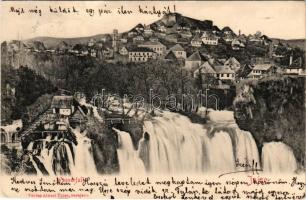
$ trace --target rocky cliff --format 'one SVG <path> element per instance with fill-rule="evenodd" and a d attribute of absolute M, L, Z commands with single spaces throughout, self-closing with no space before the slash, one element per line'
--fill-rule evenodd
<path fill-rule="evenodd" d="M 278 141 L 282 141 L 291 147 L 294 151 L 295 156 L 300 164 L 304 165 L 305 143 L 305 139 L 304 100 L 304 82 L 303 78 L 282 77 L 283 78 L 269 78 L 244 84 L 243 86 L 237 95 L 234 102 L 235 118 L 241 129 L 249 131 L 252 133 L 256 141 L 260 152 L 265 142 Z"/>

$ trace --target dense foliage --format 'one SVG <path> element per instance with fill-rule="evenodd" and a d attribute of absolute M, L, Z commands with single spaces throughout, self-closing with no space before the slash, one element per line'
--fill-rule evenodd
<path fill-rule="evenodd" d="M 21 119 L 26 112 L 28 106 L 32 105 L 42 94 L 52 93 L 55 89 L 51 82 L 35 72 L 35 71 L 27 67 L 21 67 L 17 69 L 11 68 L 13 67 L 3 65 L 1 68 L 1 84 L 2 102 L 1 109 L 3 116 L 2 120 Z"/>
<path fill-rule="evenodd" d="M 304 121 L 305 117 L 304 110 L 304 80 L 301 78 L 290 78 L 274 78 L 264 79 L 258 82 L 253 82 L 248 85 L 252 86 L 248 89 L 241 90 L 241 92 L 235 100 L 235 114 L 236 120 L 240 128 L 251 132 L 255 139 L 260 150 L 264 142 L 277 141 L 282 141 L 287 144 L 292 148 L 297 159 L 302 163 L 304 163 L 305 148 L 305 126 Z"/>

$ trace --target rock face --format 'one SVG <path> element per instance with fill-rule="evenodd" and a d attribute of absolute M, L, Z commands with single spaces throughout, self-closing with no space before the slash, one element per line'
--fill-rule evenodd
<path fill-rule="evenodd" d="M 252 82 L 245 84 L 239 93 L 238 93 L 234 102 L 235 116 L 236 121 L 240 128 L 251 132 L 255 139 L 260 152 L 265 142 L 278 141 L 284 142 L 292 148 L 296 157 L 300 164 L 304 165 L 305 143 L 305 139 L 304 100 L 304 82 L 302 78 L 282 77 L 284 78 L 272 78 L 259 80 L 258 82 Z"/>
<path fill-rule="evenodd" d="M 88 121 L 87 128 L 86 126 L 87 133 L 87 137 L 88 137 L 93 140 L 92 141 L 92 147 L 94 159 L 97 170 L 98 173 L 103 174 L 108 174 L 117 173 L 119 170 L 119 166 L 117 152 L 117 136 L 116 132 L 111 129 L 111 127 L 106 127 L 100 123 L 97 119 L 92 116 L 89 116 Z"/>

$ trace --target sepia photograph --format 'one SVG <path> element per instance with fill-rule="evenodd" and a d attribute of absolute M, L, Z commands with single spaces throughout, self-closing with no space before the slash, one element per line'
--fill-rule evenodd
<path fill-rule="evenodd" d="M 306 5 L 304 1 L 72 1 L 1 1 L 0 6 L 1 77 L 1 104 L 0 197 L 45 198 L 170 199 L 305 199 L 305 173 L 305 121 L 306 95 L 305 74 Z"/>

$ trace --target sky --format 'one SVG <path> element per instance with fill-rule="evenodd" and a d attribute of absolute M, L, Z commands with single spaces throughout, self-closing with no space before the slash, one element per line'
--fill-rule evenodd
<path fill-rule="evenodd" d="M 137 9 L 140 6 L 149 10 L 154 6 L 158 9 L 164 11 L 164 6 L 168 6 L 173 13 L 175 6 L 175 11 L 189 17 L 201 20 L 213 20 L 214 24 L 221 28 L 225 26 L 230 26 L 237 34 L 240 29 L 243 34 L 253 34 L 257 31 L 261 31 L 262 33 L 274 38 L 291 39 L 301 39 L 306 37 L 305 13 L 306 3 L 303 1 L 230 1 L 165 1 L 161 2 L 157 1 L 144 1 L 140 2 L 136 1 L 125 2 L 117 1 L 98 1 L 90 2 L 78 1 L 74 2 L 64 1 L 23 2 L 1 1 L 0 19 L 1 25 L 0 31 L 1 41 L 5 40 L 20 39 L 27 39 L 40 36 L 45 36 L 66 38 L 75 37 L 90 36 L 103 33 L 110 33 L 115 28 L 122 32 L 129 30 L 138 23 L 147 24 L 151 23 L 161 18 L 157 15 L 140 14 Z M 69 14 L 59 13 L 51 13 L 50 10 L 59 7 L 72 9 L 73 5 L 78 12 Z M 130 10 L 134 13 L 128 15 L 118 14 L 118 10 L 122 5 L 125 10 Z M 98 9 L 111 10 L 111 14 L 104 14 L 99 15 Z M 16 10 L 23 8 L 25 13 L 18 15 L 17 12 L 11 12 L 12 7 Z M 29 13 L 29 10 L 37 9 L 41 11 L 41 17 L 39 13 Z M 90 16 L 86 11 L 88 9 L 94 9 L 94 15 Z"/>

